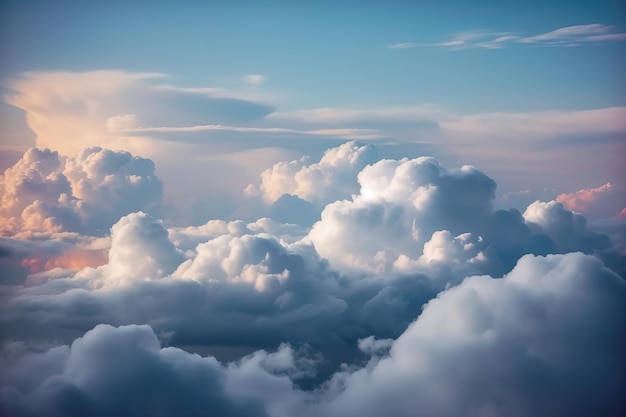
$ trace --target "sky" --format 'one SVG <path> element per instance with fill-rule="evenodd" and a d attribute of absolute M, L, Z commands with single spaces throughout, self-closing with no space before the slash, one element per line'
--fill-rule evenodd
<path fill-rule="evenodd" d="M 246 416 L 522 416 L 623 415 L 624 365 L 626 282 L 626 8 L 621 1 L 287 1 L 125 2 L 6 0 L 0 3 L 0 362 L 0 414 L 20 416 L 195 415 Z"/>

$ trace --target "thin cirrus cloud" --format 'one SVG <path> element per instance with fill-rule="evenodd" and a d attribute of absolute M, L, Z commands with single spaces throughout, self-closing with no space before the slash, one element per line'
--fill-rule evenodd
<path fill-rule="evenodd" d="M 595 23 L 594 24 L 578 25 L 563 27 L 552 31 L 530 36 L 512 32 L 496 32 L 479 29 L 458 33 L 446 41 L 434 43 L 422 43 L 406 42 L 388 45 L 387 48 L 394 49 L 407 49 L 422 46 L 441 47 L 451 50 L 474 49 L 497 49 L 522 44 L 540 46 L 554 46 L 571 47 L 587 45 L 595 45 L 613 42 L 626 41 L 626 32 L 620 32 L 618 28 L 614 26 Z"/>

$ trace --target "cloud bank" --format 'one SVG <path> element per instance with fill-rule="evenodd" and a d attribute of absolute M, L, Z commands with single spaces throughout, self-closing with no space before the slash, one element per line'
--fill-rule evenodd
<path fill-rule="evenodd" d="M 12 415 L 126 415 L 157 413 L 161 415 L 202 415 L 208 411 L 221 415 L 271 416 L 312 415 L 414 416 L 416 411 L 437 415 L 573 415 L 593 413 L 616 416 L 625 406 L 621 395 L 626 381 L 618 372 L 625 346 L 620 335 L 624 328 L 626 284 L 597 260 L 579 253 L 562 256 L 523 257 L 512 272 L 502 279 L 472 277 L 429 302 L 420 316 L 394 341 L 363 340 L 359 345 L 372 356 L 364 367 L 346 368 L 336 373 L 318 390 L 304 392 L 293 382 L 316 366 L 315 359 L 300 358 L 290 345 L 282 345 L 273 353 L 258 351 L 235 362 L 221 363 L 211 356 L 203 357 L 171 347 L 163 347 L 150 327 L 133 325 L 116 328 L 100 324 L 72 343 L 36 353 L 21 353 L 16 345 L 9 354 L 16 355 L 5 369 L 1 394 L 3 410 Z"/>
<path fill-rule="evenodd" d="M 1 347 L 0 408 L 6 415 L 183 415 L 308 416 L 449 415 L 540 416 L 590 414 L 619 415 L 626 405 L 621 397 L 626 381 L 616 370 L 624 363 L 625 292 L 623 242 L 593 228 L 582 213 L 568 210 L 567 200 L 533 202 L 524 211 L 494 209 L 497 181 L 473 166 L 449 168 L 433 157 L 383 159 L 372 144 L 349 142 L 327 150 L 321 157 L 280 162 L 265 170 L 250 191 L 270 209 L 281 201 L 309 205 L 317 219 L 312 225 L 283 223 L 270 217 L 251 221 L 214 219 L 196 226 L 172 226 L 158 218 L 162 189 L 151 160 L 100 148 L 87 148 L 74 157 L 63 157 L 51 150 L 32 149 L 2 176 L 4 223 L 22 222 L 0 242 L 0 265 L 3 277 L 0 298 Z"/>

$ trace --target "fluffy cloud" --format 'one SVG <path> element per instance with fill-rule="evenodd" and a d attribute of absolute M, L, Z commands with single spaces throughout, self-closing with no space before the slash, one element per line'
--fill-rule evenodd
<path fill-rule="evenodd" d="M 315 163 L 308 163 L 308 158 L 286 162 L 279 162 L 261 174 L 262 182 L 260 186 L 260 190 L 266 202 L 273 203 L 285 194 L 294 195 L 302 199 L 322 206 L 336 200 L 349 197 L 358 191 L 356 176 L 366 165 L 374 163 L 378 158 L 376 150 L 372 145 L 363 145 L 357 142 L 348 142 L 340 146 L 327 150 L 319 161 Z"/>
<path fill-rule="evenodd" d="M 240 416 L 266 416 L 272 408 L 268 400 L 275 396 L 277 391 L 290 389 L 291 382 L 284 372 L 296 369 L 296 362 L 288 345 L 273 354 L 258 353 L 226 368 L 211 357 L 204 358 L 175 348 L 161 348 L 156 336 L 148 326 L 132 326 L 116 328 L 100 325 L 73 342 L 71 346 L 61 346 L 40 354 L 28 354 L 11 364 L 2 382 L 13 384 L 1 388 L 2 412 L 16 416 L 60 415 L 129 416 L 137 415 L 192 416 L 206 415 L 207 410 L 217 415 Z M 263 399 L 263 391 L 271 395 Z M 245 380 L 251 378 L 254 383 Z"/>
<path fill-rule="evenodd" d="M 174 246 L 168 238 L 168 232 L 159 222 L 143 212 L 129 214 L 119 220 L 111 229 L 111 245 L 108 256 L 108 263 L 95 270 L 86 270 L 77 275 L 77 279 L 86 276 L 92 278 L 96 287 L 112 287 L 127 286 L 137 281 L 159 279 L 171 274 L 184 259 L 184 255 L 178 250 Z"/>
<path fill-rule="evenodd" d="M 406 258 L 417 259 L 421 254 L 424 245 L 436 231 L 447 230 L 455 235 L 478 230 L 489 214 L 496 187 L 495 182 L 481 172 L 469 166 L 450 171 L 443 167 L 433 158 L 424 157 L 411 160 L 383 160 L 365 168 L 359 173 L 360 193 L 351 200 L 337 201 L 326 206 L 319 222 L 314 225 L 309 236 L 321 255 L 329 259 L 335 267 L 381 272 L 390 270 L 396 261 L 406 264 Z"/>
<path fill-rule="evenodd" d="M 382 414 L 400 416 L 415 415 L 416 410 L 431 415 L 498 415 L 534 416 L 591 414 L 618 415 L 625 405 L 621 393 L 626 386 L 624 378 L 615 372 L 623 361 L 624 342 L 623 338 L 626 292 L 624 281 L 602 266 L 598 260 L 581 254 L 572 254 L 564 256 L 524 257 L 513 271 L 503 279 L 495 280 L 489 277 L 472 277 L 429 302 L 420 317 L 394 342 L 388 357 L 362 369 L 335 375 L 329 386 L 344 387 L 329 403 L 320 406 L 319 415 L 348 415 L 376 416 Z"/>
<path fill-rule="evenodd" d="M 565 209 L 561 203 L 554 201 L 545 203 L 537 201 L 529 206 L 523 214 L 524 218 L 529 225 L 536 230 L 545 232 L 556 244 L 556 251 L 561 252 L 567 252 L 579 250 L 589 253 L 595 250 L 600 250 L 609 248 L 611 244 L 609 238 L 605 235 L 587 230 L 585 217 L 581 215 L 573 213 Z M 535 228 L 538 224 L 542 229 Z"/>
<path fill-rule="evenodd" d="M 155 166 L 151 160 L 133 156 L 127 152 L 117 152 L 96 147 L 84 149 L 74 158 L 62 157 L 54 150 L 30 148 L 17 163 L 6 170 L 0 178 L 0 190 L 2 194 L 0 209 L 0 224 L 5 235 L 25 230 L 38 230 L 50 232 L 74 231 L 95 235 L 105 234 L 113 223 L 123 215 L 141 209 L 158 214 L 164 188 L 154 172 Z"/>
<path fill-rule="evenodd" d="M 626 211 L 626 201 L 624 198 L 625 193 L 622 187 L 609 182 L 599 187 L 579 190 L 573 193 L 561 193 L 555 199 L 560 202 L 569 210 L 581 213 L 588 217 L 597 218 L 620 217 L 620 213 Z"/>

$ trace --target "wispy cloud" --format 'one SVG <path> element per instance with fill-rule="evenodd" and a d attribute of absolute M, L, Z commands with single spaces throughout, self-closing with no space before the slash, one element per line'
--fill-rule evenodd
<path fill-rule="evenodd" d="M 419 44 L 411 42 L 402 42 L 404 43 L 399 43 L 388 45 L 387 48 L 392 49 L 404 49 L 413 48 L 419 46 Z"/>
<path fill-rule="evenodd" d="M 553 31 L 537 35 L 520 39 L 519 41 L 523 43 L 542 43 L 550 45 L 575 45 L 587 42 L 598 42 L 626 40 L 626 33 L 615 33 L 616 27 L 599 24 L 589 24 L 587 25 L 579 25 L 560 28 Z"/>
<path fill-rule="evenodd" d="M 157 133 L 184 133 L 208 131 L 226 131 L 244 133 L 269 134 L 278 135 L 282 134 L 291 135 L 307 135 L 347 138 L 365 140 L 378 139 L 382 137 L 375 129 L 345 128 L 303 130 L 275 127 L 250 127 L 232 126 L 213 124 L 206 125 L 186 126 L 178 126 L 172 127 L 168 126 L 156 127 L 123 127 L 117 128 L 117 126 L 110 127 L 111 133 L 130 134 Z"/>
<path fill-rule="evenodd" d="M 245 81 L 247 85 L 248 84 L 252 86 L 258 86 L 264 83 L 267 79 L 267 77 L 263 75 L 257 74 L 250 74 L 245 77 Z"/>
<path fill-rule="evenodd" d="M 515 45 L 555 46 L 570 47 L 586 45 L 594 45 L 615 42 L 626 41 L 626 32 L 619 32 L 618 27 L 595 23 L 591 24 L 563 27 L 552 31 L 533 35 L 527 35 L 510 32 L 497 32 L 479 29 L 462 32 L 455 34 L 446 41 L 427 44 L 421 44 L 410 42 L 398 43 L 386 47 L 393 49 L 403 49 L 421 46 L 441 47 L 451 50 L 474 49 L 498 49 Z"/>

